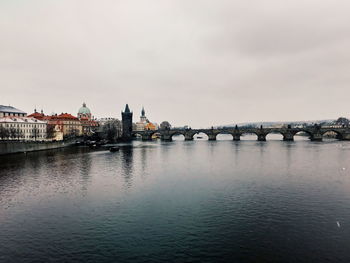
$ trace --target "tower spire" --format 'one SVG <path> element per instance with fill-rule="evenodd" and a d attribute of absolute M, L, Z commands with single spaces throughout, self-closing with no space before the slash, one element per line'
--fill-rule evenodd
<path fill-rule="evenodd" d="M 130 110 L 128 104 L 126 104 L 125 111 L 123 112 L 127 113 L 130 113 Z"/>

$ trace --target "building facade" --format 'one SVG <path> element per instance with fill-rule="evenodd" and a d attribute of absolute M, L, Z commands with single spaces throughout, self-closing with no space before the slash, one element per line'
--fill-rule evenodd
<path fill-rule="evenodd" d="M 58 130 L 62 132 L 63 138 L 67 138 L 81 136 L 83 135 L 83 127 L 79 119 L 76 117 L 68 113 L 63 113 L 59 115 L 46 116 L 45 120 L 47 120 L 48 124 L 55 127 L 55 130 Z"/>
<path fill-rule="evenodd" d="M 33 141 L 47 141 L 47 124 L 45 121 L 41 121 L 34 118 L 26 117 L 4 117 L 0 119 L 0 140 L 10 140 Z"/>

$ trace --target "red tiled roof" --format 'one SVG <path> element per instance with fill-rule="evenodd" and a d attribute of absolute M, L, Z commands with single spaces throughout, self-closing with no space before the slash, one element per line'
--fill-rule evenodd
<path fill-rule="evenodd" d="M 27 116 L 29 117 L 39 119 L 44 119 L 42 118 L 46 116 L 45 115 L 38 112 L 35 112 Z"/>
<path fill-rule="evenodd" d="M 58 119 L 68 119 L 75 120 L 79 120 L 78 118 L 68 113 L 63 113 L 57 116 L 52 116 Z"/>

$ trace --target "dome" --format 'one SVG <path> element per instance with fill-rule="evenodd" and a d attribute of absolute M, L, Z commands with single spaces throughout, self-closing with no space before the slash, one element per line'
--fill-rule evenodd
<path fill-rule="evenodd" d="M 84 104 L 83 102 L 83 106 L 79 109 L 78 114 L 91 114 L 90 109 L 87 107 L 86 106 L 85 102 Z"/>

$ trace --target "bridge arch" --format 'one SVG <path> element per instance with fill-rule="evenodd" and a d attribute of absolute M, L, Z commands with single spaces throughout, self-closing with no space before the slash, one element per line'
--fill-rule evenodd
<path fill-rule="evenodd" d="M 182 140 L 182 136 L 184 141 L 185 139 L 185 132 L 176 131 L 176 132 L 171 133 L 170 135 L 170 139 L 173 140 L 174 140 L 174 136 L 175 136 L 175 140 Z"/>
<path fill-rule="evenodd" d="M 266 137 L 266 140 L 271 141 L 278 141 L 285 140 L 283 139 L 287 136 L 285 134 L 280 131 L 275 130 L 271 130 L 273 131 L 268 132 L 265 137 Z"/>
<path fill-rule="evenodd" d="M 193 133 L 193 138 L 196 140 L 209 140 L 209 138 L 208 134 L 202 131 L 200 131 L 196 132 L 194 135 Z"/>
<path fill-rule="evenodd" d="M 298 130 L 293 134 L 294 140 L 300 141 L 300 140 L 304 141 L 302 140 L 311 140 L 313 136 L 313 133 L 312 132 L 305 129 L 301 129 L 299 130 Z"/>
<path fill-rule="evenodd" d="M 244 140 L 242 141 L 247 140 L 249 141 L 254 140 L 258 140 L 258 134 L 256 132 L 252 131 L 242 131 L 244 132 L 240 133 L 240 140 Z"/>
<path fill-rule="evenodd" d="M 216 140 L 233 140 L 234 136 L 231 132 L 226 131 L 222 131 L 216 134 Z"/>
<path fill-rule="evenodd" d="M 323 138 L 332 139 L 342 140 L 343 138 L 343 134 L 340 132 L 334 129 L 327 129 L 321 132 Z"/>
<path fill-rule="evenodd" d="M 132 133 L 134 137 L 142 137 L 143 134 L 142 131 L 135 131 Z"/>
<path fill-rule="evenodd" d="M 133 131 L 133 137 L 137 138 L 141 138 L 143 140 L 152 140 L 152 136 L 157 133 L 159 133 L 159 131 L 157 130 L 147 130 L 143 131 Z"/>

